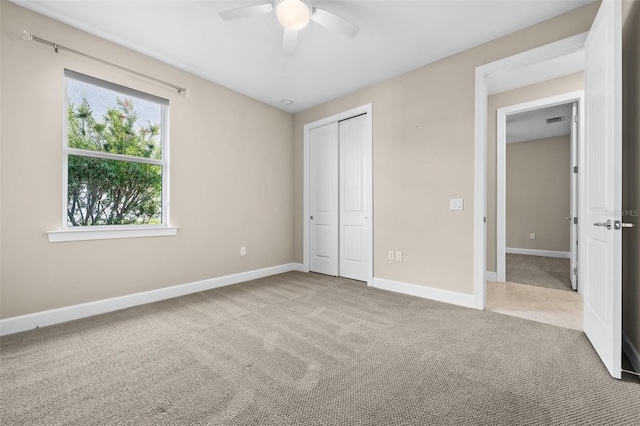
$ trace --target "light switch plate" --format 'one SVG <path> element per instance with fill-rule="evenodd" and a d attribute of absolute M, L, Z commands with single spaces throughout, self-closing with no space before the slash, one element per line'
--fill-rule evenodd
<path fill-rule="evenodd" d="M 464 208 L 464 203 L 462 198 L 453 198 L 451 199 L 450 200 L 450 210 L 463 210 Z"/>

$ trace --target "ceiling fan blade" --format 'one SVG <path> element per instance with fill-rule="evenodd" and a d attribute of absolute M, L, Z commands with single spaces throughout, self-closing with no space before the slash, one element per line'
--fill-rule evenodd
<path fill-rule="evenodd" d="M 313 21 L 328 29 L 338 32 L 348 37 L 353 38 L 358 32 L 360 28 L 356 25 L 346 19 L 327 11 L 318 8 L 314 8 L 311 18 Z"/>
<path fill-rule="evenodd" d="M 293 56 L 297 45 L 298 34 L 298 30 L 288 29 L 284 28 L 283 45 L 283 54 L 286 56 Z"/>
<path fill-rule="evenodd" d="M 219 14 L 222 19 L 227 20 L 239 19 L 254 16 L 261 15 L 269 13 L 273 11 L 273 4 L 269 3 L 270 4 L 264 4 L 238 8 L 220 12 Z"/>

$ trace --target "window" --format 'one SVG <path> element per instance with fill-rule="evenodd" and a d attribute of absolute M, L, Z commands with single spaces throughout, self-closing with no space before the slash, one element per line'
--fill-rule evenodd
<path fill-rule="evenodd" d="M 168 221 L 168 100 L 71 71 L 65 69 L 66 115 L 65 113 L 63 231 L 89 230 L 94 231 L 166 228 Z M 99 234 L 98 238 L 118 238 L 126 236 L 147 236 L 138 232 L 137 234 Z M 95 239 L 90 237 L 63 239 Z"/>

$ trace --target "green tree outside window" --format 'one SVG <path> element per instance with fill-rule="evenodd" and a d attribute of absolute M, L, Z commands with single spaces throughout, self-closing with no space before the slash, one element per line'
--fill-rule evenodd
<path fill-rule="evenodd" d="M 132 158 L 101 158 L 87 154 L 77 155 L 68 153 L 68 166 L 67 219 L 68 226 L 122 225 L 141 224 L 162 224 L 162 192 L 163 174 L 162 165 L 147 163 L 140 159 L 162 159 L 162 151 L 159 137 L 161 129 L 159 123 L 153 123 L 143 126 L 137 123 L 138 117 L 132 99 L 124 99 L 116 98 L 117 105 L 107 108 L 102 122 L 97 120 L 87 99 L 83 97 L 79 104 L 68 103 L 68 148 L 126 156 Z"/>

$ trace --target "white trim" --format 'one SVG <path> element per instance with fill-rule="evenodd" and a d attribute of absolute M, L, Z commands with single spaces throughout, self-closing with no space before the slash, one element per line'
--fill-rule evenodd
<path fill-rule="evenodd" d="M 640 373 L 640 353 L 636 347 L 633 344 L 623 329 L 622 336 L 623 350 L 625 354 L 631 363 L 635 371 Z"/>
<path fill-rule="evenodd" d="M 69 155 L 79 156 L 91 158 L 107 159 L 112 160 L 148 164 L 164 166 L 165 162 L 164 161 L 151 158 L 130 156 L 129 155 L 115 154 L 107 152 L 86 150 L 87 149 L 70 148 L 65 149 Z"/>
<path fill-rule="evenodd" d="M 472 308 L 476 308 L 474 295 L 456 292 L 430 287 L 420 285 L 401 282 L 374 277 L 372 286 L 376 288 L 414 296 L 452 304 Z"/>
<path fill-rule="evenodd" d="M 475 127 L 474 164 L 474 283 L 475 308 L 484 310 L 486 306 L 486 281 L 484 273 L 487 261 L 486 249 L 487 217 L 487 169 L 486 165 L 487 157 L 487 129 L 488 111 L 487 107 L 488 97 L 488 72 L 484 71 L 482 67 L 477 67 L 476 71 L 475 84 Z"/>
<path fill-rule="evenodd" d="M 506 235 L 506 114 L 503 108 L 498 108 L 496 112 L 497 119 L 496 136 L 496 264 L 497 282 L 506 282 L 506 262 L 505 257 Z"/>
<path fill-rule="evenodd" d="M 295 263 L 281 265 L 219 277 L 138 293 L 65 307 L 0 320 L 0 336 L 11 334 L 106 313 L 141 305 L 199 292 L 287 272 L 295 269 Z"/>
<path fill-rule="evenodd" d="M 492 271 L 486 271 L 485 273 L 485 277 L 486 281 L 490 281 L 495 282 L 497 281 L 497 273 Z"/>
<path fill-rule="evenodd" d="M 367 230 L 369 237 L 369 267 L 367 285 L 372 287 L 374 269 L 373 265 L 374 261 L 373 214 L 373 113 L 372 102 L 304 125 L 303 136 L 303 268 L 302 272 L 309 272 L 310 268 L 309 251 L 309 244 L 310 240 L 309 231 L 309 186 L 310 178 L 309 174 L 310 160 L 309 146 L 310 142 L 310 132 L 315 128 L 363 114 L 367 115 L 367 146 L 369 163 L 367 168 L 368 190 L 369 191 L 367 205 Z"/>
<path fill-rule="evenodd" d="M 570 259 L 570 252 L 562 251 L 543 250 L 535 249 L 531 249 L 513 248 L 505 247 L 505 252 L 509 254 L 518 254 L 534 256 L 550 257 L 557 258 L 561 258 Z"/>
<path fill-rule="evenodd" d="M 487 173 L 487 129 L 489 77 L 498 78 L 500 73 L 580 51 L 584 46 L 587 32 L 569 38 L 545 45 L 519 54 L 477 67 L 475 79 L 475 119 L 474 174 L 474 289 L 475 307 L 479 309 L 485 309 L 486 283 L 485 279 L 486 257 L 486 211 L 487 201 L 486 197 L 487 189 L 486 177 Z"/>
<path fill-rule="evenodd" d="M 294 270 L 300 272 L 309 272 L 304 270 L 304 265 L 301 263 L 294 263 Z"/>
<path fill-rule="evenodd" d="M 131 238 L 154 237 L 173 236 L 177 235 L 178 227 L 148 227 L 131 225 L 125 228 L 119 227 L 111 229 L 94 227 L 72 228 L 56 231 L 47 231 L 49 243 L 93 240 Z"/>
<path fill-rule="evenodd" d="M 496 169 L 497 186 L 496 191 L 496 264 L 497 280 L 503 283 L 506 279 L 505 251 L 506 249 L 506 143 L 506 119 L 510 115 L 563 104 L 578 102 L 579 116 L 582 116 L 584 101 L 584 90 L 572 92 L 526 102 L 497 109 L 497 131 L 496 150 L 497 154 Z M 582 140 L 582 120 L 578 128 L 578 138 L 580 144 Z"/>
<path fill-rule="evenodd" d="M 68 155 L 66 151 L 68 148 L 68 119 L 69 101 L 68 92 L 69 78 L 63 78 L 64 84 L 64 91 L 61 95 L 65 102 L 62 120 L 63 125 L 62 127 L 63 133 L 61 143 L 62 141 L 62 153 L 63 161 L 62 168 L 63 166 L 62 175 L 61 213 L 61 229 L 67 229 L 68 203 Z"/>
<path fill-rule="evenodd" d="M 63 112 L 63 132 L 62 147 L 63 161 L 62 184 L 62 204 L 61 231 L 76 230 L 68 222 L 68 161 L 70 155 L 111 160 L 158 165 L 162 167 L 161 222 L 163 227 L 169 228 L 170 218 L 169 208 L 170 204 L 169 184 L 170 180 L 169 143 L 169 115 L 170 105 L 168 99 L 144 92 L 85 74 L 66 69 L 64 69 L 64 90 L 63 97 L 65 104 L 65 108 Z M 78 81 L 107 90 L 113 91 L 128 96 L 132 96 L 160 106 L 161 110 L 160 140 L 161 146 L 161 160 L 79 149 L 69 147 L 68 140 L 68 110 L 69 106 L 68 85 L 70 80 Z M 109 238 L 127 238 L 130 236 L 106 237 Z M 105 239 L 100 237 L 82 238 L 83 239 Z M 65 240 L 60 241 L 73 241 L 73 239 Z M 159 235 L 146 235 L 150 237 Z"/>

